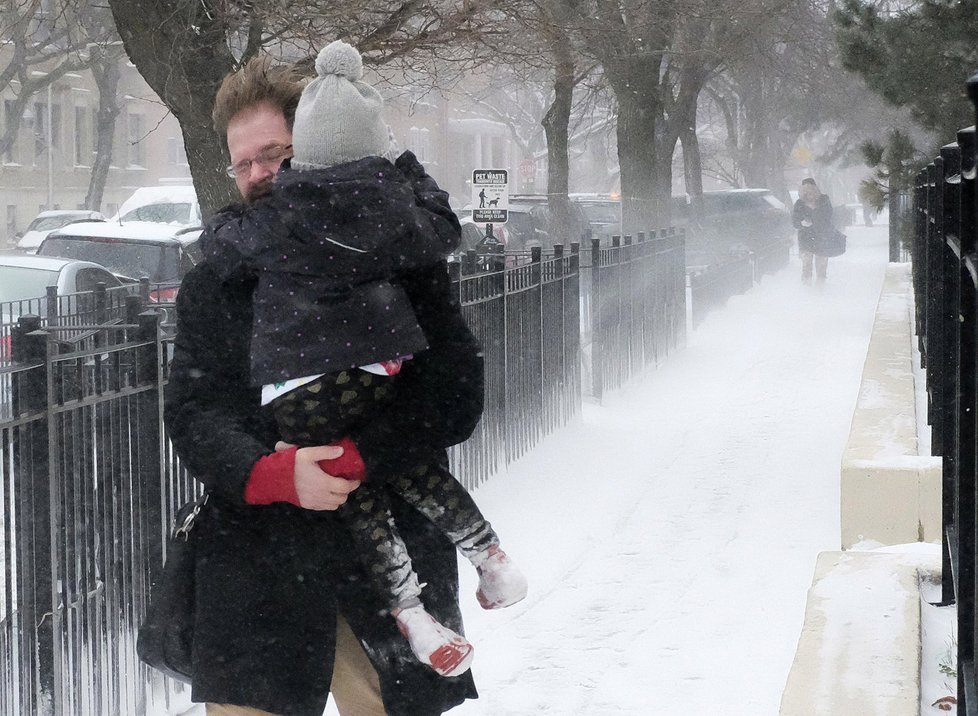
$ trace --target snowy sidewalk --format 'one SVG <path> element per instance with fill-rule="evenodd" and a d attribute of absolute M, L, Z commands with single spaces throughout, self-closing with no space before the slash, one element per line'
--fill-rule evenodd
<path fill-rule="evenodd" d="M 476 499 L 503 537 L 503 544 L 531 576 L 531 593 L 525 602 L 500 612 L 484 613 L 474 600 L 476 578 L 468 564 L 460 564 L 467 634 L 476 646 L 474 673 L 482 697 L 451 711 L 461 716 L 547 714 L 559 716 L 775 715 L 796 647 L 817 553 L 839 548 L 839 470 L 887 259 L 887 227 L 849 227 L 849 253 L 829 262 L 829 280 L 821 290 L 801 285 L 799 260 L 712 314 L 689 336 L 688 347 L 599 405 L 585 405 L 583 417 L 557 433 L 475 493 Z"/>

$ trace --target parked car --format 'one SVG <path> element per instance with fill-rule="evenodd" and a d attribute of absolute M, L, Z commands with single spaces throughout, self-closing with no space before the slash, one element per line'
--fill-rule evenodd
<path fill-rule="evenodd" d="M 140 187 L 121 205 L 117 214 L 109 220 L 116 222 L 128 222 L 135 221 L 177 224 L 184 226 L 200 226 L 202 222 L 200 207 L 193 185 L 174 185 L 168 186 Z"/>
<path fill-rule="evenodd" d="M 13 413 L 14 398 L 10 373 L 4 370 L 12 361 L 12 331 L 22 316 L 34 314 L 41 317 L 42 323 L 49 325 L 48 286 L 55 286 L 57 291 L 57 305 L 49 307 L 57 314 L 57 325 L 66 328 L 53 333 L 54 339 L 63 346 L 62 350 L 73 350 L 82 341 L 91 340 L 91 325 L 100 320 L 120 320 L 125 314 L 126 298 L 138 290 L 138 286 L 94 263 L 55 257 L 6 254 L 0 256 L 0 418 L 9 418 Z M 101 282 L 107 289 L 106 301 L 99 312 L 94 291 Z M 85 371 L 85 380 L 89 380 L 95 363 L 87 359 L 81 366 Z M 68 380 L 78 379 L 78 375 L 70 374 Z"/>
<path fill-rule="evenodd" d="M 0 305 L 42 298 L 46 296 L 48 286 L 56 286 L 59 294 L 69 294 L 95 290 L 97 283 L 105 283 L 108 287 L 121 286 L 131 282 L 114 274 L 105 268 L 93 262 L 46 256 L 25 256 L 14 254 L 0 254 Z"/>
<path fill-rule="evenodd" d="M 171 302 L 175 297 L 182 277 L 202 258 L 197 242 L 202 231 L 200 227 L 183 227 L 157 223 L 132 221 L 120 224 L 109 221 L 102 223 L 79 223 L 54 232 L 45 239 L 37 253 L 41 255 L 91 261 L 105 267 L 113 273 L 135 280 L 147 277 L 153 286 L 150 299 L 161 302 Z"/>
<path fill-rule="evenodd" d="M 43 240 L 49 233 L 72 223 L 83 221 L 102 221 L 106 219 L 100 212 L 87 210 L 51 210 L 40 212 L 23 233 L 17 235 L 17 248 L 28 253 L 35 253 Z"/>
<path fill-rule="evenodd" d="M 21 315 L 33 314 L 47 316 L 47 286 L 56 286 L 58 295 L 65 298 L 59 301 L 58 311 L 60 315 L 79 315 L 92 309 L 90 298 L 73 295 L 94 291 L 98 283 L 104 283 L 109 290 L 131 285 L 131 281 L 121 278 L 98 264 L 91 262 L 44 256 L 27 256 L 15 254 L 1 254 L 0 259 L 0 362 L 10 358 L 10 328 Z"/>
<path fill-rule="evenodd" d="M 704 191 L 699 211 L 687 200 L 673 201 L 673 225 L 686 227 L 687 265 L 704 265 L 722 261 L 725 257 L 750 251 L 757 252 L 767 249 L 774 245 L 784 246 L 790 243 L 793 230 L 791 224 L 789 209 L 769 190 L 760 188 Z"/>
<path fill-rule="evenodd" d="M 587 219 L 593 237 L 601 237 L 603 244 L 607 238 L 622 233 L 622 213 L 621 202 L 617 195 L 607 194 L 571 194 L 570 199 L 581 207 Z"/>

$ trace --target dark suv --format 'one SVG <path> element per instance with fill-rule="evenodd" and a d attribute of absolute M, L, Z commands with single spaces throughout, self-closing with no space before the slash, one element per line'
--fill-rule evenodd
<path fill-rule="evenodd" d="M 686 228 L 687 265 L 708 265 L 722 261 L 724 257 L 749 251 L 759 253 L 783 249 L 790 244 L 792 231 L 789 209 L 768 189 L 735 189 L 703 192 L 702 205 L 698 217 L 689 201 L 673 203 L 673 224 Z"/>
<path fill-rule="evenodd" d="M 614 235 L 622 235 L 622 209 L 620 199 L 611 195 L 589 194 L 573 194 L 570 199 L 581 207 L 588 221 L 593 237 L 599 237 L 604 244 Z"/>

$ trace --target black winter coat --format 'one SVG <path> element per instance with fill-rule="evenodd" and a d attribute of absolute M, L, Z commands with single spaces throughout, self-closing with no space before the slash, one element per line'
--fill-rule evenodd
<path fill-rule="evenodd" d="M 202 251 L 224 279 L 242 270 L 257 274 L 252 343 L 252 383 L 258 386 L 314 374 L 330 373 L 416 353 L 428 347 L 404 289 L 390 281 L 394 273 L 441 262 L 460 244 L 460 226 L 447 198 L 411 152 L 405 152 L 393 163 L 381 157 L 369 157 L 321 169 L 280 171 L 269 194 L 243 211 L 223 212 L 210 222 L 201 239 Z"/>
<path fill-rule="evenodd" d="M 195 701 L 233 703 L 291 716 L 320 716 L 327 701 L 335 639 L 335 615 L 338 606 L 364 645 L 379 674 L 386 707 L 391 716 L 425 716 L 440 714 L 476 694 L 470 673 L 447 680 L 416 660 L 356 559 L 349 539 L 332 512 L 309 511 L 284 503 L 252 507 L 243 502 L 244 487 L 255 462 L 272 451 L 276 436 L 270 415 L 259 407 L 260 390 L 248 386 L 253 281 L 237 277 L 223 282 L 207 260 L 186 275 L 177 300 L 177 336 L 165 404 L 166 427 L 178 453 L 190 471 L 213 492 L 200 525 L 192 694 Z M 444 448 L 467 439 L 482 413 L 483 365 L 478 345 L 465 324 L 452 293 L 445 263 L 399 276 L 431 347 L 404 365 L 399 378 L 399 411 L 388 420 L 376 420 L 353 437 L 366 464 L 368 480 L 381 481 L 422 460 L 446 460 Z M 455 549 L 429 522 L 392 494 L 392 510 L 421 581 L 427 583 L 422 598 L 436 619 L 461 632 Z"/>
<path fill-rule="evenodd" d="M 800 198 L 793 205 L 792 218 L 793 225 L 798 231 L 799 252 L 817 254 L 818 240 L 830 236 L 834 230 L 832 205 L 827 195 L 820 194 L 813 209 Z M 805 220 L 811 221 L 811 226 L 806 227 L 801 223 Z"/>

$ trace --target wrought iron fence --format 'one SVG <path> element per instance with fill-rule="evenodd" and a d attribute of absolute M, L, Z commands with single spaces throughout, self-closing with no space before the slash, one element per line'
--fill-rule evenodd
<path fill-rule="evenodd" d="M 4 328 L 10 348 L 0 364 L 0 503 L 0 714 L 138 715 L 163 710 L 180 687 L 142 665 L 135 656 L 135 635 L 163 562 L 166 537 L 176 510 L 199 489 L 175 456 L 162 424 L 162 391 L 166 381 L 171 337 L 167 307 L 150 303 L 151 287 L 145 285 L 117 299 L 110 291 L 75 299 L 54 296 L 23 306 L 16 324 Z M 584 256 L 578 248 L 468 259 L 453 275 L 465 317 L 484 347 L 486 362 L 486 412 L 473 437 L 451 453 L 454 470 L 472 488 L 579 412 L 583 391 L 599 395 L 660 360 L 684 340 L 685 294 L 682 235 L 660 231 L 607 249 L 594 245 Z M 590 346 L 587 386 L 582 371 L 582 330 Z M 90 314 L 77 309 L 88 301 L 94 306 Z"/>
<path fill-rule="evenodd" d="M 790 256 L 790 243 L 782 239 L 777 239 L 757 247 L 754 251 L 729 255 L 725 260 L 705 268 L 700 268 L 690 271 L 688 278 L 691 308 L 691 324 L 695 327 L 700 323 L 707 313 L 723 305 L 731 296 L 744 293 L 765 275 L 776 273 L 788 264 Z"/>
<path fill-rule="evenodd" d="M 585 373 L 585 393 L 599 399 L 608 390 L 617 388 L 650 365 L 655 365 L 663 360 L 669 351 L 685 343 L 686 329 L 686 293 L 684 233 L 672 228 L 647 233 L 639 232 L 635 243 L 630 236 L 613 237 L 611 245 L 603 245 L 593 239 L 589 252 L 582 258 L 581 299 L 582 360 Z"/>
<path fill-rule="evenodd" d="M 978 559 L 976 552 L 976 487 L 978 483 L 978 464 L 976 460 L 978 397 L 976 378 L 978 350 L 978 258 L 976 252 L 976 146 L 975 127 L 959 130 L 956 143 L 945 145 L 936 159 L 918 175 L 913 197 L 912 218 L 907 222 L 913 226 L 913 285 L 916 298 L 915 321 L 927 384 L 928 422 L 932 427 L 932 454 L 942 457 L 943 483 L 942 597 L 945 604 L 956 603 L 958 635 L 957 646 L 957 712 L 971 716 L 978 713 L 975 654 L 976 638 L 975 606 Z M 978 108 L 978 75 L 968 81 L 969 95 Z"/>

